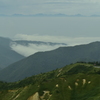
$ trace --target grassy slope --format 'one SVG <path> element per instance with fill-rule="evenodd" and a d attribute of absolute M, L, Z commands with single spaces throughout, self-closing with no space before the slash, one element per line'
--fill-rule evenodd
<path fill-rule="evenodd" d="M 28 98 L 37 92 L 38 92 L 41 100 L 43 100 L 41 96 L 46 100 L 49 98 L 49 100 L 100 100 L 100 75 L 99 73 L 100 69 L 98 68 L 94 68 L 94 65 L 89 64 L 77 63 L 75 64 L 69 65 L 65 67 L 58 69 L 55 70 L 50 72 L 41 74 L 27 78 L 21 81 L 13 83 L 5 83 L 5 84 L 1 82 L 0 85 L 0 100 L 28 100 Z M 45 96 L 43 91 L 49 91 L 49 93 L 46 93 Z"/>

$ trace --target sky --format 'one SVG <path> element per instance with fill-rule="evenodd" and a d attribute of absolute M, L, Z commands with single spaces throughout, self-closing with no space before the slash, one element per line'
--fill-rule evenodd
<path fill-rule="evenodd" d="M 99 14 L 100 16 L 100 0 L 0 0 L 0 14 L 9 14 L 7 15 L 16 14 L 26 14 L 24 15 L 32 14 L 36 14 L 40 13 L 47 14 L 58 14 L 56 13 L 69 14 L 67 15 L 73 14 L 71 15 L 76 14 L 88 15 Z"/>
<path fill-rule="evenodd" d="M 27 35 L 27 36 L 30 35 L 45 36 L 49 36 L 60 37 L 60 36 L 68 38 L 68 37 L 72 37 L 74 38 L 79 37 L 83 38 L 82 37 L 86 38 L 84 37 L 100 37 L 100 17 L 70 17 L 72 18 L 68 17 L 0 17 L 0 36 L 3 36 L 12 38 L 16 38 L 17 34 L 25 34 L 22 36 Z M 40 40 L 42 39 L 38 37 L 37 40 L 40 39 Z M 51 41 L 53 40 L 50 37 Z M 21 36 L 23 35 L 19 35 Z"/>
<path fill-rule="evenodd" d="M 13 38 L 18 34 L 33 35 L 35 34 L 45 36 L 45 35 L 54 36 L 58 36 L 75 37 L 98 37 L 100 32 L 99 28 L 100 24 L 100 17 L 95 17 L 73 18 L 67 18 L 69 17 L 63 18 L 54 18 L 36 17 L 0 17 L 0 36 L 10 37 Z M 88 16 L 93 15 L 100 15 L 100 0 L 8 0 L 0 0 L 0 12 L 1 16 L 3 14 L 7 15 L 20 14 L 29 15 L 42 13 L 43 14 L 62 14 L 73 15 L 80 14 Z"/>
<path fill-rule="evenodd" d="M 90 17 L 88 16 L 95 15 L 100 15 L 100 0 L 0 0 L 0 15 L 6 15 L 21 14 L 25 15 L 44 14 L 58 14 L 75 15 L 79 14 L 84 15 L 89 17 L 10 17 L 5 16 L 7 17 L 0 16 L 0 36 L 10 38 L 14 40 L 30 40 L 50 42 L 65 43 L 69 46 L 79 45 L 80 44 L 84 44 L 96 41 L 100 41 L 100 17 Z M 30 52 L 34 49 L 32 48 L 37 48 L 33 51 L 37 52 L 35 51 L 44 50 L 41 48 L 45 48 L 45 50 L 49 50 L 57 48 L 58 46 L 53 47 L 49 46 L 41 46 L 36 47 L 36 45 L 30 45 L 29 47 L 25 47 L 18 45 L 13 45 L 12 47 L 15 51 L 20 52 L 22 53 L 24 49 L 25 53 L 27 52 L 25 50 L 29 51 L 27 55 L 26 56 L 33 53 L 34 52 Z"/>

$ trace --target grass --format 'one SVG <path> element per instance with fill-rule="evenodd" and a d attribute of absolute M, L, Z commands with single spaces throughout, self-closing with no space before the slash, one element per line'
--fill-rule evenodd
<path fill-rule="evenodd" d="M 99 68 L 94 68 L 92 64 L 77 63 L 75 64 L 69 65 L 59 69 L 57 69 L 53 71 L 46 73 L 42 73 L 38 75 L 30 77 L 18 82 L 12 83 L 5 83 L 1 82 L 0 84 L 6 88 L 4 88 L 0 87 L 1 90 L 0 95 L 0 100 L 12 100 L 15 98 L 17 99 L 14 100 L 26 100 L 31 96 L 37 92 L 38 92 L 40 97 L 43 96 L 44 92 L 42 91 L 50 91 L 50 94 L 48 95 L 47 93 L 44 97 L 45 100 L 47 100 L 49 97 L 49 100 L 100 100 L 100 74 L 98 73 L 100 70 Z M 11 90 L 14 92 L 9 92 L 9 90 Z M 52 95 L 51 98 L 49 95 Z M 59 75 L 59 76 L 56 75 L 60 74 Z M 17 96 L 18 96 L 17 98 L 15 97 Z M 85 84 L 84 82 L 85 79 Z M 57 85 L 59 86 L 56 86 Z"/>

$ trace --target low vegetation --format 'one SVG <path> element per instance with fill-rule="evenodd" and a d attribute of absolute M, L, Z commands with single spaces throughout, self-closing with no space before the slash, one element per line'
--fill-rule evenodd
<path fill-rule="evenodd" d="M 38 75 L 33 76 L 17 82 L 10 83 L 4 82 L 0 82 L 0 100 L 100 100 L 100 73 L 99 62 L 98 64 L 93 62 L 94 63 L 86 63 L 80 62 L 82 63 L 77 63 L 68 65 L 62 68 L 57 69 L 50 72 L 44 73 L 42 73 Z"/>

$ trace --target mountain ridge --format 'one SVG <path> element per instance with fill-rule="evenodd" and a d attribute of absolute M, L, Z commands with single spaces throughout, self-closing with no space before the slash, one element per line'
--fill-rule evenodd
<path fill-rule="evenodd" d="M 50 71 L 55 69 L 60 68 L 69 64 L 74 63 L 80 61 L 90 62 L 95 61 L 100 61 L 100 42 L 95 42 L 91 43 L 82 45 L 73 46 L 69 47 L 61 47 L 57 49 L 51 51 L 41 52 L 36 53 L 20 61 L 15 63 L 0 71 L 0 80 L 11 81 L 17 81 L 22 79 L 26 77 L 27 77 L 41 73 Z M 7 75 L 4 74 L 7 73 Z"/>
<path fill-rule="evenodd" d="M 16 62 L 22 59 L 25 58 L 25 55 L 24 54 L 20 53 L 20 51 L 19 52 L 17 51 L 18 50 L 18 48 L 21 48 L 21 52 L 25 52 L 23 51 L 23 47 L 25 46 L 27 50 L 30 50 L 30 48 L 32 49 L 32 48 L 34 49 L 34 48 L 36 48 L 36 50 L 40 48 L 36 48 L 36 46 L 41 46 L 41 45 L 45 45 L 46 46 L 46 45 L 49 45 L 49 46 L 56 46 L 56 45 L 59 45 L 60 46 L 60 45 L 67 45 L 64 43 L 43 42 L 43 41 L 26 41 L 26 40 L 11 40 L 10 38 L 6 38 L 6 37 L 0 37 L 0 67 L 2 69 L 10 65 L 10 64 L 12 64 L 12 63 Z M 33 45 L 36 45 L 35 47 L 32 47 Z M 19 45 L 19 47 L 16 48 L 16 46 L 18 46 Z M 34 52 L 37 52 L 34 50 L 33 54 L 34 54 Z M 32 46 L 29 48 L 30 45 Z M 21 45 L 22 47 L 20 47 Z M 29 49 L 27 49 L 28 47 Z M 31 51 L 32 52 L 32 50 Z"/>
<path fill-rule="evenodd" d="M 38 13 L 39 14 L 35 14 L 31 15 L 33 14 L 29 15 L 18 14 L 8 15 L 0 14 L 1 17 L 87 17 L 87 16 L 79 14 L 71 15 L 64 14 L 60 13 L 56 14 L 50 14 Z"/>

